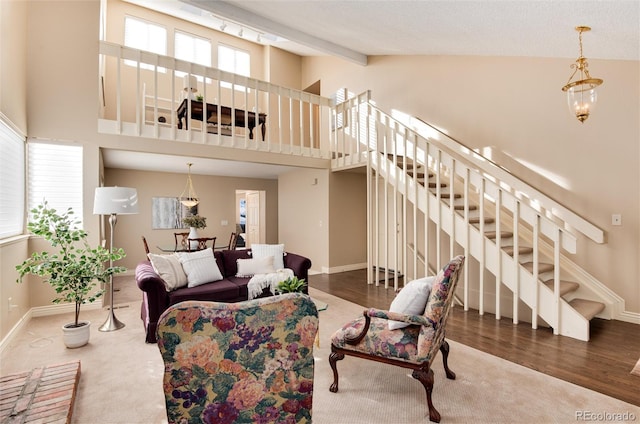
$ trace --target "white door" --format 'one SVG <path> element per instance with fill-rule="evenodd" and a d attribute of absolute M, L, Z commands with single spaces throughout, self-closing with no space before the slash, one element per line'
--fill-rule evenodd
<path fill-rule="evenodd" d="M 259 191 L 250 191 L 246 193 L 246 232 L 247 238 L 246 243 L 247 247 L 250 247 L 252 243 L 261 243 L 265 240 L 262 235 L 264 232 L 263 224 L 261 216 L 261 211 L 263 207 L 260 200 L 261 196 Z"/>

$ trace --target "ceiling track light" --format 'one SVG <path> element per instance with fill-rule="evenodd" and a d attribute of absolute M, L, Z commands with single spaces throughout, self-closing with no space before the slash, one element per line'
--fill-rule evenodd
<path fill-rule="evenodd" d="M 219 28 L 220 28 L 220 31 L 224 32 L 227 26 L 227 25 L 223 20 L 222 23 Z"/>
<path fill-rule="evenodd" d="M 243 37 L 243 32 L 244 34 L 243 28 L 241 27 L 238 33 L 239 38 L 240 37 Z"/>
<path fill-rule="evenodd" d="M 597 101 L 596 87 L 602 84 L 604 80 L 597 78 L 592 78 L 589 73 L 587 59 L 583 56 L 582 33 L 592 30 L 587 26 L 578 26 L 574 29 L 579 32 L 579 39 L 580 55 L 570 67 L 574 70 L 569 79 L 566 85 L 562 87 L 563 91 L 567 92 L 567 98 L 569 109 L 581 123 L 585 121 L 593 110 Z M 579 71 L 579 79 L 572 81 L 572 80 Z"/>

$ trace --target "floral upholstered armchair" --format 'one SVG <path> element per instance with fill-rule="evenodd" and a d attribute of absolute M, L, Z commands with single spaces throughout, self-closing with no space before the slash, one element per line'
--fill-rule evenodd
<path fill-rule="evenodd" d="M 318 329 L 318 314 L 314 302 L 305 294 L 292 293 L 237 303 L 187 301 L 171 306 L 161 315 L 157 329 L 157 342 L 165 364 L 163 386 L 169 423 L 234 423 L 311 422 L 314 369 L 313 346 Z"/>
<path fill-rule="evenodd" d="M 362 316 L 346 324 L 334 333 L 331 340 L 332 345 L 329 361 L 333 371 L 334 379 L 329 391 L 338 392 L 338 382 L 337 361 L 348 355 L 412 369 L 412 377 L 418 380 L 425 387 L 430 420 L 436 422 L 440 422 L 440 415 L 433 405 L 431 397 L 434 380 L 434 374 L 431 365 L 438 351 L 442 352 L 446 378 L 455 379 L 455 374 L 448 367 L 449 346 L 445 339 L 445 325 L 451 307 L 460 270 L 464 262 L 464 256 L 457 256 L 450 261 L 435 277 L 426 297 L 426 306 L 422 315 L 416 315 L 380 310 L 372 308 L 364 311 Z M 398 328 L 390 327 L 390 321 L 403 323 L 407 326 Z"/>

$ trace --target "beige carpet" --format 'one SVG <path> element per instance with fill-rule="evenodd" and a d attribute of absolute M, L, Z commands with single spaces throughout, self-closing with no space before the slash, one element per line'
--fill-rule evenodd
<path fill-rule="evenodd" d="M 101 333 L 97 329 L 107 316 L 104 310 L 83 311 L 83 317 L 93 322 L 90 344 L 80 349 L 66 349 L 62 344 L 60 326 L 69 320 L 68 314 L 33 319 L 3 352 L 0 361 L 0 375 L 29 370 L 35 367 L 76 360 L 81 360 L 82 370 L 72 422 L 86 424 L 119 423 L 153 424 L 166 422 L 162 389 L 162 361 L 156 345 L 145 344 L 139 313 L 139 302 L 127 304 L 116 312 L 117 317 L 127 325 L 124 329 L 109 333 Z M 456 381 L 446 380 L 439 358 L 434 368 L 436 378 L 433 400 L 442 417 L 442 423 L 576 423 L 576 413 L 634 414 L 636 420 L 640 419 L 640 408 L 635 406 L 514 364 L 451 341 L 450 367 L 459 375 Z M 316 349 L 313 417 L 316 424 L 395 423 L 428 423 L 424 388 L 403 369 L 348 357 L 338 363 L 340 375 L 340 392 L 333 394 L 328 389 L 333 378 L 328 362 L 330 334 L 343 323 L 361 313 L 362 307 L 311 288 L 312 297 L 329 304 L 327 311 L 320 312 L 320 347 Z M 135 297 L 137 288 L 128 287 Z"/>

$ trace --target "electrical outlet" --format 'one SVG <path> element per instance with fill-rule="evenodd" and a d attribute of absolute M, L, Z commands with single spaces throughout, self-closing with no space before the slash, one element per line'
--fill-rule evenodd
<path fill-rule="evenodd" d="M 622 218 L 621 214 L 613 214 L 612 217 L 612 225 L 615 226 L 621 226 L 622 224 Z"/>

